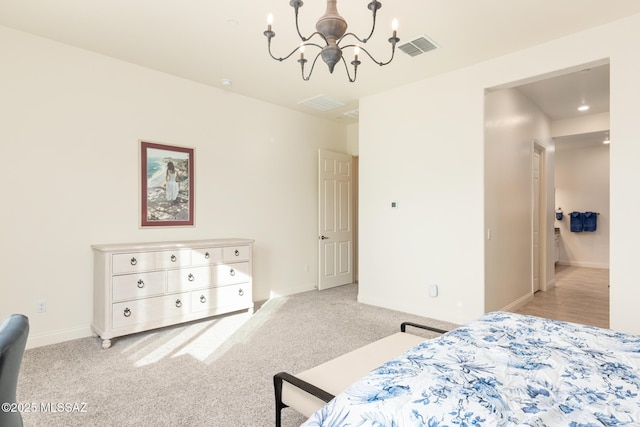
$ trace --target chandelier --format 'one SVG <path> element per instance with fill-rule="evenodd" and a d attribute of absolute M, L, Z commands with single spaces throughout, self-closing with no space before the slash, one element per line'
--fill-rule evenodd
<path fill-rule="evenodd" d="M 337 10 L 337 0 L 327 0 L 327 6 L 325 14 L 316 22 L 316 31 L 307 37 L 302 35 L 299 28 L 298 19 L 299 8 L 304 4 L 302 0 L 290 0 L 289 4 L 294 8 L 296 30 L 301 40 L 301 44 L 284 57 L 275 57 L 271 51 L 271 42 L 276 34 L 272 29 L 273 17 L 269 13 L 267 30 L 263 32 L 268 41 L 268 52 L 273 59 L 281 62 L 292 56 L 297 50 L 301 54 L 297 61 L 301 66 L 301 73 L 303 80 L 308 81 L 312 74 L 318 58 L 321 57 L 328 67 L 331 74 L 336 64 L 341 61 L 344 65 L 350 82 L 355 82 L 358 66 L 362 63 L 358 60 L 360 52 L 364 52 L 371 60 L 381 66 L 389 64 L 394 58 L 396 44 L 400 40 L 397 36 L 397 20 L 394 19 L 392 24 L 393 34 L 388 40 L 391 45 L 391 58 L 385 62 L 378 61 L 363 47 L 375 32 L 377 10 L 382 7 L 381 1 L 373 0 L 368 4 L 368 8 L 372 13 L 372 26 L 369 35 L 362 39 L 352 33 L 346 33 L 347 23 Z M 313 47 L 321 49 L 313 60 L 309 72 L 305 76 L 305 64 L 309 61 L 304 57 L 305 47 Z M 353 76 L 351 74 L 343 53 L 347 48 L 352 48 L 354 56 L 350 63 L 353 67 Z M 339 45 L 349 36 L 357 40 L 357 44 L 351 44 Z M 311 41 L 316 35 L 325 43 L 321 45 Z"/>

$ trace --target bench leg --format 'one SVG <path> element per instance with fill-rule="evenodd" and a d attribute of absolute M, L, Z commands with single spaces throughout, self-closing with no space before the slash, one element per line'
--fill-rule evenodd
<path fill-rule="evenodd" d="M 281 410 L 289 406 L 282 402 L 282 394 L 283 380 L 298 388 L 320 399 L 325 402 L 332 400 L 335 396 L 320 388 L 303 380 L 285 372 L 281 372 L 274 375 L 274 385 L 276 409 L 276 427 L 281 427 Z"/>
<path fill-rule="evenodd" d="M 283 379 L 278 375 L 274 375 L 273 379 L 274 383 L 275 401 L 275 427 L 281 427 L 281 412 L 283 408 L 288 407 L 282 401 L 282 395 Z"/>

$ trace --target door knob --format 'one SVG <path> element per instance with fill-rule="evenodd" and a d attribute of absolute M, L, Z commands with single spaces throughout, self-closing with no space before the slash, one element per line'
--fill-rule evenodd
<path fill-rule="evenodd" d="M 320 239 L 325 240 L 325 239 L 329 239 L 329 237 L 327 236 L 322 235 L 320 238 Z"/>

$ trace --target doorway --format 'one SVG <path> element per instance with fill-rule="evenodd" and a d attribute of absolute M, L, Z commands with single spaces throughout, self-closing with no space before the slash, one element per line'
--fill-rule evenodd
<path fill-rule="evenodd" d="M 606 60 L 577 67 L 572 70 L 517 86 L 519 90 L 549 117 L 554 149 L 554 169 L 549 177 L 554 183 L 553 206 L 549 206 L 550 210 L 563 211 L 563 219 L 558 220 L 552 215 L 554 228 L 547 228 L 549 242 L 557 234 L 559 243 L 557 264 L 609 269 L 609 147 L 604 142 L 609 140 L 609 127 L 610 68 Z M 570 212 L 598 212 L 598 229 L 593 233 L 577 233 L 571 231 L 569 217 Z M 549 256 L 553 261 L 556 256 Z"/>
<path fill-rule="evenodd" d="M 607 255 L 603 268 L 608 268 L 608 200 L 606 206 L 592 201 L 580 205 L 576 199 L 565 206 L 556 204 L 556 200 L 562 199 L 564 190 L 556 185 L 555 171 L 565 137 L 609 131 L 609 68 L 608 59 L 599 62 L 574 67 L 487 90 L 485 104 L 485 310 L 516 309 L 533 299 L 533 291 L 551 289 L 555 284 L 555 230 L 565 225 L 555 222 L 555 209 L 561 207 L 567 214 L 571 211 L 602 211 L 598 218 L 599 233 L 579 236 L 585 241 L 596 243 L 596 234 L 607 241 L 602 247 L 606 247 Z M 523 167 L 524 147 L 516 148 L 527 135 L 538 142 L 539 149 L 528 147 L 529 157 L 527 170 L 535 170 L 536 155 L 540 155 L 540 169 L 538 178 L 546 178 L 547 184 L 533 185 L 536 177 L 531 173 L 526 184 L 517 167 Z M 511 200 L 531 207 L 528 216 L 533 219 L 529 234 L 525 235 L 513 225 L 522 214 Z M 590 167 L 584 167 L 578 181 L 589 181 L 583 176 L 590 174 Z M 608 179 L 598 179 L 592 188 L 608 183 Z M 529 201 L 522 198 L 516 191 L 529 193 Z M 589 104 L 590 110 L 577 110 L 583 104 Z M 518 239 L 523 239 L 528 245 L 522 246 Z M 524 264 L 517 254 L 528 260 Z M 559 262 L 563 262 L 561 251 Z"/>

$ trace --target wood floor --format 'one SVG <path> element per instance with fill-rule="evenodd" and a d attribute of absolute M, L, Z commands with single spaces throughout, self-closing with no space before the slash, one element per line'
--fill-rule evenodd
<path fill-rule="evenodd" d="M 592 268 L 565 266 L 557 265 L 555 273 L 556 285 L 552 290 L 544 292 L 537 292 L 534 296 L 534 300 L 516 311 L 518 313 L 595 326 L 609 328 L 609 270 Z"/>

